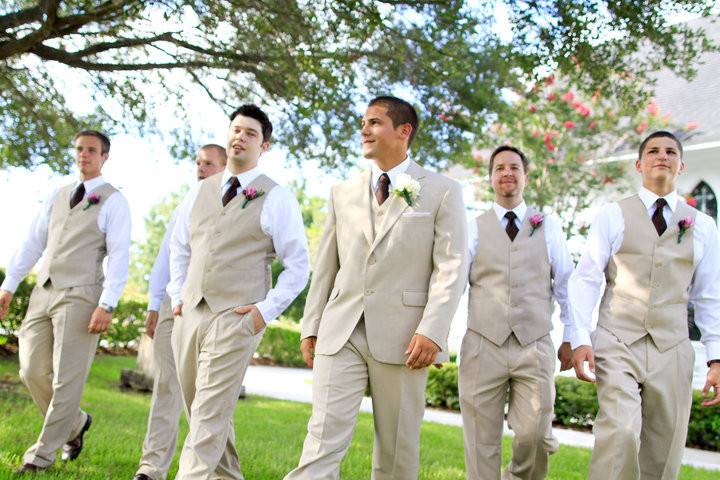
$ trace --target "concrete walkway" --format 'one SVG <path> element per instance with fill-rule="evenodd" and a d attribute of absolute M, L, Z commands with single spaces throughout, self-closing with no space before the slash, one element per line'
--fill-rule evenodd
<path fill-rule="evenodd" d="M 244 383 L 248 394 L 263 396 L 285 400 L 311 403 L 312 397 L 312 371 L 308 369 L 303 369 L 263 366 L 250 366 L 247 371 Z M 714 470 L 720 470 L 720 453 L 688 448 L 686 447 L 683 460 L 683 464 Z M 594 443 L 594 437 L 589 433 L 559 428 L 553 428 L 553 433 L 558 439 L 561 444 L 579 447 L 592 448 Z M 457 426 L 462 426 L 461 417 L 459 413 L 431 408 L 427 408 L 424 417 L 425 421 Z M 371 398 L 365 397 L 361 404 L 361 412 L 372 412 Z M 512 431 L 505 426 L 506 434 L 512 435 Z"/>

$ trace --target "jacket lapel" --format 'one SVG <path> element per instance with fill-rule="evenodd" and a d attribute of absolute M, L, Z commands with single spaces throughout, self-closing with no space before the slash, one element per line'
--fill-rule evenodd
<path fill-rule="evenodd" d="M 386 201 L 391 202 L 386 213 L 386 217 L 375 236 L 375 240 L 372 244 L 371 251 L 379 244 L 399 219 L 402 214 L 409 206 L 403 198 L 397 196 L 393 193 L 394 185 L 391 185 L 390 197 Z M 409 175 L 414 179 L 419 181 L 421 186 L 418 198 L 423 195 L 423 191 L 422 187 L 423 183 L 422 179 L 425 177 L 425 170 L 414 162 L 411 162 L 406 172 Z"/>

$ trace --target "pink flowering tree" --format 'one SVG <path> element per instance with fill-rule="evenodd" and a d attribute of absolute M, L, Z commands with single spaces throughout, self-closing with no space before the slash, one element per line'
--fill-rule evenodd
<path fill-rule="evenodd" d="M 682 127 L 673 123 L 669 113 L 662 112 L 652 98 L 642 109 L 624 108 L 611 96 L 596 92 L 591 96 L 579 94 L 578 89 L 554 76 L 549 76 L 540 84 L 536 84 L 524 92 L 517 92 L 513 110 L 491 126 L 472 152 L 467 164 L 474 170 L 479 199 L 487 200 L 492 198 L 488 177 L 488 160 L 493 149 L 503 143 L 519 147 L 528 157 L 531 163 L 525 197 L 528 203 L 548 212 L 554 212 L 561 218 L 568 238 L 578 235 L 586 235 L 588 225 L 579 221 L 579 213 L 587 209 L 599 198 L 616 198 L 634 185 L 629 172 L 634 171 L 634 160 L 612 160 L 613 156 L 620 153 L 635 152 L 645 135 L 656 129 L 689 130 L 699 127 L 694 121 Z"/>

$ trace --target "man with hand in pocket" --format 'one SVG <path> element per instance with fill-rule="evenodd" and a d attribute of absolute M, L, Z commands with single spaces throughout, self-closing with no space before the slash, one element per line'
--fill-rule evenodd
<path fill-rule="evenodd" d="M 172 335 L 172 346 L 190 429 L 182 451 L 177 479 L 206 479 L 216 476 L 226 479 L 243 479 L 234 443 L 233 412 L 242 384 L 243 374 L 262 336 L 266 323 L 276 318 L 306 286 L 309 268 L 308 250 L 300 208 L 292 192 L 278 185 L 258 169 L 259 158 L 269 147 L 273 124 L 258 106 L 246 104 L 231 114 L 227 150 L 227 169 L 202 181 L 191 189 L 179 207 L 170 245 L 170 261 L 171 277 L 168 289 L 176 319 Z M 272 288 L 271 263 L 277 255 L 285 268 Z"/>

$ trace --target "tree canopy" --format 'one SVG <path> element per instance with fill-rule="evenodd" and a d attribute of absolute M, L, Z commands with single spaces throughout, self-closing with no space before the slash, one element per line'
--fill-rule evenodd
<path fill-rule="evenodd" d="M 683 0 L 668 3 L 660 0 L 565 0 L 470 2 L 459 0 L 347 0 L 343 1 L 251 0 L 5 0 L 0 10 L 0 167 L 45 165 L 64 173 L 71 165 L 66 150 L 75 131 L 88 127 L 158 133 L 165 120 L 159 112 L 170 104 L 181 116 L 189 101 L 200 93 L 229 112 L 240 102 L 252 100 L 280 111 L 278 139 L 295 159 L 319 158 L 325 166 L 349 163 L 357 156 L 358 107 L 375 94 L 394 92 L 410 98 L 419 108 L 423 124 L 413 154 L 423 163 L 440 166 L 467 156 L 478 135 L 512 107 L 505 94 L 557 70 L 588 92 L 601 90 L 626 102 L 643 102 L 635 88 L 626 88 L 627 82 L 650 81 L 652 73 L 665 65 L 684 77 L 693 74 L 692 64 L 701 52 L 715 48 L 702 32 L 671 21 L 675 12 L 710 15 L 715 2 L 708 0 Z M 177 147 L 192 146 L 192 118 L 177 133 Z M 85 101 L 69 100 L 79 87 L 90 93 Z"/>

